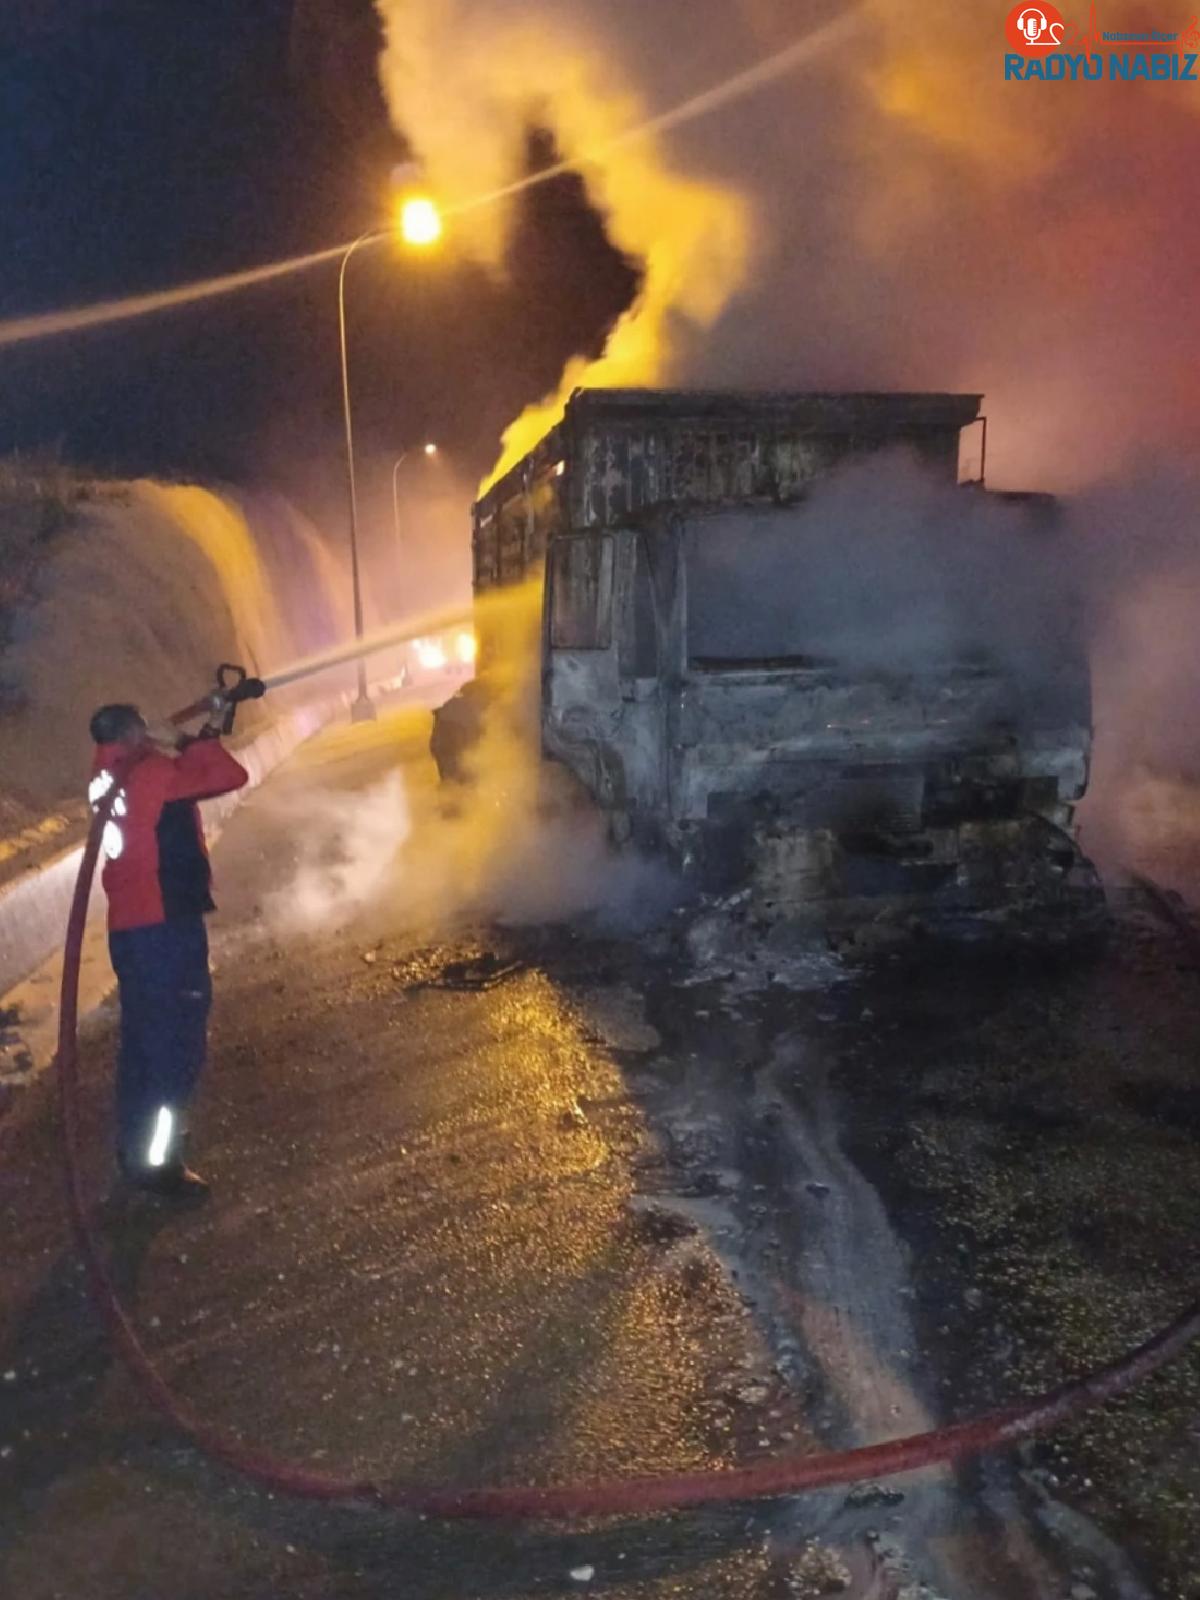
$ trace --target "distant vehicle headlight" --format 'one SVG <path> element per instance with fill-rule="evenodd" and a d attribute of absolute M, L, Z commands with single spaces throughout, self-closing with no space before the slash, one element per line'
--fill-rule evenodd
<path fill-rule="evenodd" d="M 435 640 L 417 640 L 414 645 L 419 664 L 426 671 L 439 671 L 444 669 L 447 663 L 447 659 L 445 650 L 441 643 Z"/>

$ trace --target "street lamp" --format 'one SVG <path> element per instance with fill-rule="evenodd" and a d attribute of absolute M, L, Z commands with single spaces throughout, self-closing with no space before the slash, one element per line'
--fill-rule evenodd
<path fill-rule="evenodd" d="M 411 195 L 401 200 L 399 208 L 399 231 L 405 243 L 418 248 L 426 248 L 436 243 L 441 237 L 443 229 L 441 214 L 436 204 L 431 198 L 421 195 Z"/>
<path fill-rule="evenodd" d="M 398 492 L 398 475 L 401 467 L 412 452 L 405 450 L 395 461 L 392 474 L 393 506 L 395 536 L 398 548 L 401 543 L 400 518 Z M 422 448 L 422 453 L 428 458 L 434 458 L 438 453 L 438 445 L 433 442 L 427 442 Z"/>
<path fill-rule="evenodd" d="M 426 196 L 410 196 L 401 203 L 395 229 L 369 229 L 352 242 L 342 254 L 339 272 L 338 296 L 341 366 L 350 522 L 350 547 L 355 640 L 360 643 L 363 637 L 363 606 L 358 544 L 358 528 L 352 416 L 349 381 L 345 302 L 345 285 L 347 268 L 352 257 L 359 249 L 398 234 L 405 243 L 415 248 L 425 248 L 437 242 L 442 232 L 441 218 L 435 203 Z M 352 721 L 374 720 L 375 709 L 367 694 L 365 661 L 360 654 L 357 664 L 357 694 L 351 709 Z"/>

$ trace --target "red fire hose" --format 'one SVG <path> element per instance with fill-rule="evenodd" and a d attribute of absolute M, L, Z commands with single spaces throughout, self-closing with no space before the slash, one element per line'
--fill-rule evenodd
<path fill-rule="evenodd" d="M 80 955 L 101 835 L 124 774 L 118 770 L 114 784 L 97 807 L 84 850 L 67 929 L 57 1063 L 69 1208 L 96 1307 L 110 1328 L 118 1354 L 152 1405 L 199 1450 L 263 1487 L 295 1497 L 325 1501 L 359 1501 L 446 1518 L 544 1519 L 569 1520 L 598 1515 L 627 1515 L 792 1494 L 819 1487 L 878 1478 L 975 1455 L 1052 1430 L 1082 1412 L 1118 1396 L 1182 1353 L 1200 1334 L 1200 1303 L 1194 1304 L 1171 1325 L 1113 1364 L 1042 1396 L 984 1416 L 914 1436 L 852 1450 L 777 1458 L 738 1469 L 557 1487 L 464 1488 L 377 1481 L 321 1472 L 271 1455 L 204 1421 L 176 1396 L 142 1344 L 114 1288 L 91 1225 L 79 1173 L 77 1018 Z M 192 713 L 210 709 L 208 700 L 197 703 Z"/>

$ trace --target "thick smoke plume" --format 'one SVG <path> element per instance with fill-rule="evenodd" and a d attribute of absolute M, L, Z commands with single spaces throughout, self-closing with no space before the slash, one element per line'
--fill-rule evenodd
<path fill-rule="evenodd" d="M 1045 691 L 1083 635 L 1078 592 L 1064 542 L 1049 536 L 1039 507 L 961 490 L 932 474 L 906 452 L 891 452 L 849 465 L 822 483 L 794 511 L 756 511 L 722 516 L 717 530 L 696 517 L 688 536 L 689 648 L 692 654 L 720 659 L 773 659 L 836 663 L 846 673 L 934 679 L 954 667 L 978 663 L 996 669 L 1016 690 Z"/>
<path fill-rule="evenodd" d="M 646 264 L 646 288 L 595 370 L 573 369 L 568 382 L 708 382 L 747 386 L 964 388 L 988 393 L 996 477 L 1016 486 L 1063 487 L 1089 481 L 1146 448 L 1180 453 L 1199 409 L 1200 324 L 1190 313 L 1200 224 L 1184 193 L 1200 140 L 1197 100 L 1183 83 L 1014 84 L 1003 81 L 1004 13 L 936 0 L 915 10 L 876 0 L 861 7 L 862 27 L 787 79 L 684 128 L 618 146 L 596 163 L 582 159 L 637 123 L 852 8 L 790 0 L 459 0 L 378 0 L 388 39 L 380 70 L 393 114 L 427 164 L 430 182 L 453 201 L 493 190 L 521 176 L 528 124 L 546 126 L 579 169 L 615 243 Z M 470 214 L 470 244 L 498 259 L 509 222 L 503 205 Z M 1102 8 L 1105 29 L 1145 24 L 1144 6 L 1113 0 Z"/>
<path fill-rule="evenodd" d="M 1080 494 L 1069 505 L 1071 544 L 1080 554 L 1090 604 L 1096 734 L 1096 751 L 1090 795 L 1084 807 L 1085 843 L 1101 865 L 1113 872 L 1127 866 L 1157 875 L 1190 892 L 1200 891 L 1200 732 L 1195 709 L 1200 702 L 1200 481 L 1194 470 L 1159 466 Z"/>
<path fill-rule="evenodd" d="M 579 169 L 614 241 L 646 266 L 645 288 L 597 364 L 575 363 L 556 394 L 510 429 L 498 468 L 504 468 L 545 430 L 572 386 L 627 383 L 850 389 L 909 388 L 984 392 L 991 424 L 991 481 L 1006 487 L 1091 492 L 1071 525 L 1089 563 L 1086 579 L 1096 648 L 1098 751 L 1093 833 L 1137 854 L 1139 795 L 1192 777 L 1200 744 L 1191 734 L 1192 624 L 1179 595 L 1199 586 L 1195 496 L 1170 487 L 1200 417 L 1200 320 L 1191 313 L 1200 224 L 1185 195 L 1200 147 L 1200 102 L 1185 82 L 1012 83 L 1004 80 L 1004 9 L 864 0 L 861 29 L 788 79 L 693 123 L 586 158 L 623 131 L 851 9 L 799 0 L 429 0 L 377 0 L 387 31 L 381 78 L 395 119 L 427 162 L 431 184 L 458 200 L 520 178 L 528 125 L 546 127 Z M 473 213 L 471 247 L 499 260 L 509 219 L 496 205 Z M 1169 23 L 1133 0 L 1105 0 L 1102 27 L 1119 31 Z"/>
<path fill-rule="evenodd" d="M 504 188 L 522 176 L 529 128 L 536 125 L 551 131 L 564 158 L 583 160 L 588 152 L 609 147 L 653 109 L 636 61 L 645 21 L 623 33 L 617 11 L 636 19 L 634 6 L 615 7 L 604 17 L 585 4 L 478 5 L 453 0 L 379 0 L 388 38 L 381 71 L 389 103 L 426 166 L 429 183 L 451 204 Z M 589 196 L 604 215 L 612 243 L 640 262 L 644 276 L 638 305 L 617 324 L 599 361 L 571 363 L 556 393 L 531 410 L 507 433 L 497 475 L 513 463 L 556 421 L 564 398 L 578 384 L 617 386 L 655 382 L 670 363 L 676 319 L 709 329 L 748 274 L 752 227 L 748 206 L 735 188 L 698 169 L 686 174 L 671 160 L 658 139 L 625 142 L 608 160 L 584 168 Z M 511 216 L 508 206 L 496 203 L 457 220 L 464 243 L 486 260 L 500 261 Z"/>

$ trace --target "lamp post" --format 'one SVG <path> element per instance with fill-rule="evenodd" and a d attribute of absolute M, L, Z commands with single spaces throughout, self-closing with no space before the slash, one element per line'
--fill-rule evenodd
<path fill-rule="evenodd" d="M 405 449 L 395 461 L 392 473 L 392 487 L 394 530 L 398 549 L 402 543 L 401 536 L 398 490 L 398 477 L 400 469 L 411 453 Z M 437 443 L 429 442 L 422 447 L 422 453 L 428 458 L 435 457 L 438 453 Z"/>
<path fill-rule="evenodd" d="M 348 264 L 358 249 L 392 236 L 393 229 L 370 229 L 356 238 L 342 254 L 339 271 L 338 298 L 341 368 L 346 452 L 354 629 L 356 642 L 363 639 L 363 604 L 358 542 L 358 526 L 352 414 L 349 379 L 345 302 L 345 283 Z M 423 196 L 412 196 L 402 202 L 399 210 L 397 231 L 406 244 L 419 248 L 432 246 L 441 235 L 440 215 L 433 201 Z M 351 709 L 352 721 L 374 720 L 377 712 L 367 693 L 365 661 L 360 654 L 357 663 L 357 693 Z"/>
<path fill-rule="evenodd" d="M 358 543 L 356 480 L 354 457 L 352 411 L 350 398 L 345 303 L 345 283 L 347 267 L 356 250 L 385 236 L 380 230 L 371 230 L 359 236 L 344 252 L 340 263 L 338 296 L 341 365 L 346 453 L 354 630 L 356 642 L 361 642 L 363 635 L 363 605 Z M 357 661 L 357 694 L 351 708 L 352 721 L 373 720 L 377 713 L 367 693 L 365 659 L 360 655 Z"/>

